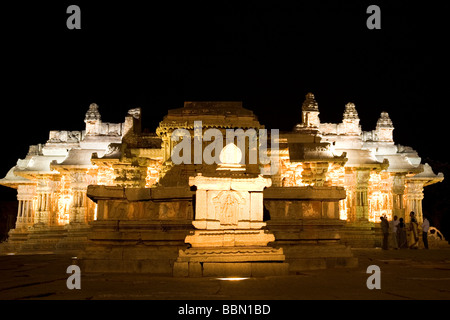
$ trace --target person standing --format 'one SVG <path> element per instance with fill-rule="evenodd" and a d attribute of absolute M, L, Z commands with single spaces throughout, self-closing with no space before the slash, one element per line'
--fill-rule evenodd
<path fill-rule="evenodd" d="M 398 249 L 397 229 L 398 223 L 399 225 L 398 217 L 396 216 L 394 216 L 393 220 L 389 222 L 390 226 L 390 243 L 391 243 L 393 248 L 396 249 Z"/>
<path fill-rule="evenodd" d="M 381 223 L 381 227 L 383 235 L 382 245 L 382 249 L 384 250 L 388 250 L 389 229 L 389 222 L 388 222 L 386 217 L 382 216 L 380 217 Z"/>
<path fill-rule="evenodd" d="M 415 214 L 412 210 L 410 213 L 411 220 L 410 225 L 410 234 L 411 244 L 409 248 L 412 249 L 418 249 L 418 243 L 419 239 L 418 232 L 418 225 L 417 221 L 415 217 Z"/>
<path fill-rule="evenodd" d="M 406 226 L 402 217 L 399 220 L 399 224 L 397 225 L 398 243 L 400 249 L 404 249 L 408 248 L 407 238 L 406 231 Z"/>
<path fill-rule="evenodd" d="M 428 249 L 428 240 L 427 236 L 430 225 L 430 224 L 427 218 L 425 216 L 422 225 L 422 238 L 424 245 L 425 249 Z"/>

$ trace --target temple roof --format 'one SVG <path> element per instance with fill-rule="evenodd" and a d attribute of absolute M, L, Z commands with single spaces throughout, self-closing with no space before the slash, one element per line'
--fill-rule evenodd
<path fill-rule="evenodd" d="M 253 111 L 243 108 L 242 102 L 238 101 L 206 101 L 202 102 L 196 101 L 188 101 L 184 103 L 184 107 L 182 108 L 172 109 L 167 112 L 169 116 L 177 115 L 192 116 L 201 116 L 205 115 L 224 116 L 228 117 L 233 116 L 245 116 L 254 117 Z"/>
<path fill-rule="evenodd" d="M 160 123 L 160 127 L 169 127 L 173 128 L 177 127 L 182 128 L 192 129 L 195 121 L 202 121 L 203 127 L 245 128 L 258 128 L 262 127 L 253 111 L 246 109 L 242 107 L 242 102 L 236 101 L 189 101 L 184 103 L 184 108 L 170 109 L 168 113 Z"/>
<path fill-rule="evenodd" d="M 17 164 L 14 168 L 13 166 L 13 171 L 15 176 L 20 176 L 26 179 L 29 178 L 33 178 L 37 175 L 50 175 L 59 174 L 59 172 L 50 168 L 50 164 L 54 161 L 58 163 L 64 160 L 67 156 L 57 155 L 38 155 L 34 156 L 29 156 L 25 159 L 18 159 Z"/>
<path fill-rule="evenodd" d="M 427 186 L 438 182 L 442 182 L 444 180 L 444 176 L 443 173 L 439 173 L 436 175 L 433 171 L 431 167 L 428 163 L 424 163 L 426 164 L 420 165 L 420 166 L 423 171 L 413 176 L 409 177 L 406 178 L 409 180 L 420 180 L 424 182 L 424 186 Z"/>
<path fill-rule="evenodd" d="M 289 143 L 289 157 L 291 162 L 317 161 L 322 161 L 333 162 L 337 161 L 345 163 L 347 157 L 343 154 L 340 156 L 336 156 L 329 147 L 331 145 L 326 142 L 321 142 L 319 143 Z"/>
<path fill-rule="evenodd" d="M 347 167 L 373 167 L 384 166 L 388 163 L 378 160 L 375 156 L 370 150 L 358 149 L 336 149 L 335 153 L 345 152 L 348 159 L 345 165 Z"/>
<path fill-rule="evenodd" d="M 69 166 L 86 167 L 90 167 L 92 166 L 91 159 L 93 153 L 95 152 L 100 156 L 104 154 L 106 150 L 96 149 L 71 149 L 66 157 L 62 162 L 54 164 L 51 165 L 56 167 L 61 166 Z"/>
<path fill-rule="evenodd" d="M 17 168 L 15 166 L 11 168 L 3 179 L 0 179 L 0 185 L 2 185 L 17 189 L 18 185 L 21 184 L 32 184 L 36 182 L 20 176 L 16 175 L 13 171 Z"/>
<path fill-rule="evenodd" d="M 419 172 L 422 170 L 419 165 L 414 165 L 405 154 L 398 154 L 386 155 L 377 155 L 376 158 L 380 161 L 384 160 L 382 159 L 387 159 L 389 162 L 389 166 L 387 170 L 389 172 Z"/>
<path fill-rule="evenodd" d="M 34 156 L 30 159 L 24 160 L 19 160 L 15 172 L 23 172 L 27 171 L 32 172 L 43 172 L 48 173 L 51 171 L 50 167 L 50 163 L 54 161 L 60 162 L 64 160 L 65 156 L 56 155 L 54 156 L 47 156 L 41 155 L 43 156 Z"/>
<path fill-rule="evenodd" d="M 416 178 L 431 178 L 442 177 L 443 179 L 443 173 L 439 173 L 436 175 L 433 171 L 431 167 L 428 163 L 425 163 L 423 166 L 423 171 L 420 173 L 414 176 Z"/>

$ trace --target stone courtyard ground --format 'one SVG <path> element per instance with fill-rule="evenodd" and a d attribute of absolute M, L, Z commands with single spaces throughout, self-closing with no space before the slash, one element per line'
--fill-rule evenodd
<path fill-rule="evenodd" d="M 359 260 L 359 267 L 351 269 L 334 269 L 305 271 L 295 275 L 260 278 L 253 278 L 237 281 L 226 281 L 213 278 L 174 278 L 166 276 L 154 276 L 142 274 L 85 274 L 81 269 L 81 289 L 68 290 L 66 281 L 69 276 L 66 272 L 67 267 L 72 264 L 71 256 L 53 255 L 20 255 L 0 256 L 0 300 L 40 299 L 51 300 L 165 300 L 290 300 L 306 299 L 311 300 L 329 299 L 333 300 L 346 299 L 369 300 L 422 299 L 445 300 L 450 299 L 450 249 L 408 250 L 353 249 L 353 253 Z M 378 265 L 381 271 L 381 289 L 368 290 L 366 282 L 371 274 L 365 273 L 369 265 Z"/>

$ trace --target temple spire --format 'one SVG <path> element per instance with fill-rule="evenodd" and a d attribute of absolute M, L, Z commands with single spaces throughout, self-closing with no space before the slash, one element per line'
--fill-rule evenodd
<path fill-rule="evenodd" d="M 312 93 L 308 93 L 305 100 L 302 105 L 302 123 L 303 127 L 312 128 L 318 128 L 320 123 L 319 114 L 318 104 L 313 94 Z"/>
<path fill-rule="evenodd" d="M 378 119 L 375 132 L 376 132 L 377 137 L 378 141 L 389 142 L 393 142 L 393 133 L 394 127 L 392 121 L 389 116 L 390 115 L 386 112 L 382 112 L 379 119 Z"/>
<path fill-rule="evenodd" d="M 392 120 L 390 118 L 388 113 L 386 112 L 382 112 L 379 119 L 378 118 L 377 124 L 377 128 L 379 127 L 390 128 L 394 128 Z"/>
<path fill-rule="evenodd" d="M 343 123 L 345 134 L 351 134 L 360 135 L 361 133 L 360 120 L 354 103 L 350 102 L 345 105 L 345 110 L 343 116 Z"/>
<path fill-rule="evenodd" d="M 310 93 L 309 92 L 306 96 L 306 98 L 302 105 L 302 111 L 319 111 L 318 108 L 318 104 L 315 98 L 314 94 Z"/>
<path fill-rule="evenodd" d="M 85 116 L 85 122 L 90 121 L 92 121 L 101 120 L 101 116 L 98 110 L 98 105 L 94 103 L 91 103 L 87 112 Z"/>
<path fill-rule="evenodd" d="M 345 120 L 349 120 L 358 119 L 359 121 L 359 117 L 358 114 L 356 110 L 355 104 L 351 102 L 350 102 L 345 105 L 345 110 L 343 115 L 343 119 Z"/>
<path fill-rule="evenodd" d="M 86 134 L 89 135 L 95 135 L 99 134 L 101 121 L 101 116 L 98 110 L 98 105 L 94 103 L 91 103 L 87 112 L 85 116 L 85 118 L 84 122 L 86 123 Z"/>

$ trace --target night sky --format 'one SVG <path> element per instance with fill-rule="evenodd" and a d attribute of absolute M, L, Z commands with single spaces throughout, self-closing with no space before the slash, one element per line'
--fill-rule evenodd
<path fill-rule="evenodd" d="M 19 158 L 25 158 L 29 145 L 47 142 L 49 130 L 84 130 L 84 116 L 90 103 L 97 102 L 104 122 L 122 122 L 129 108 L 142 107 L 144 126 L 153 132 L 169 109 L 182 107 L 184 101 L 209 100 L 241 100 L 246 108 L 253 110 L 265 127 L 290 130 L 301 121 L 301 105 L 307 92 L 313 92 L 319 104 L 321 122 L 340 122 L 346 102 L 355 102 L 363 130 L 373 130 L 382 111 L 388 112 L 395 126 L 394 137 L 396 143 L 410 146 L 417 150 L 424 161 L 429 158 L 447 169 L 448 107 L 449 38 L 446 28 L 448 8 L 443 2 L 427 1 L 425 5 L 408 1 L 245 1 L 235 2 L 215 1 L 151 2 L 135 1 L 65 1 L 32 1 L 2 5 L 1 31 L 2 51 L 2 155 L 0 165 L 0 175 L 4 176 Z M 366 25 L 367 6 L 377 4 L 381 10 L 381 30 L 369 30 Z M 67 6 L 77 4 L 81 9 L 81 30 L 67 30 Z M 16 196 L 1 187 L 2 198 Z"/>

